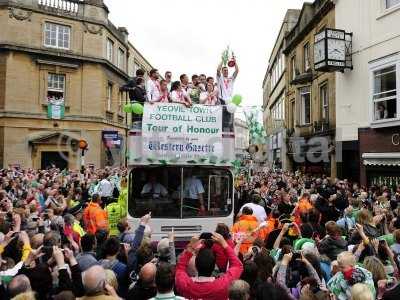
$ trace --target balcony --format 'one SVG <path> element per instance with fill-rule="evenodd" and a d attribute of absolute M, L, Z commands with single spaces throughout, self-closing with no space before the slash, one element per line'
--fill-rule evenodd
<path fill-rule="evenodd" d="M 60 14 L 66 14 L 74 16 L 77 16 L 79 12 L 80 5 L 84 4 L 84 0 L 38 0 L 38 7 L 43 10 L 45 10 L 49 12 Z"/>

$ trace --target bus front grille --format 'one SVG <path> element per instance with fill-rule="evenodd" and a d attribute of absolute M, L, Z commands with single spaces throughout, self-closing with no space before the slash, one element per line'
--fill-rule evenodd
<path fill-rule="evenodd" d="M 162 226 L 161 228 L 161 232 L 170 232 L 173 230 L 176 232 L 202 232 L 202 226 L 198 225 L 196 226 Z"/>

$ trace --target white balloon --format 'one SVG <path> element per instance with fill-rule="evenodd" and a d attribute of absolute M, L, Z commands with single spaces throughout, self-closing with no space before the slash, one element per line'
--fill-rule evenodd
<path fill-rule="evenodd" d="M 232 114 L 234 114 L 236 112 L 237 106 L 233 103 L 229 103 L 227 106 L 227 111 Z"/>

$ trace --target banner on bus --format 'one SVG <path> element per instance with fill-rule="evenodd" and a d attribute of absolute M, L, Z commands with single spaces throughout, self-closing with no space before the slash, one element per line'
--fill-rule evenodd
<path fill-rule="evenodd" d="M 189 108 L 181 104 L 176 104 L 172 103 L 168 104 L 163 103 L 153 104 L 146 103 L 142 122 L 143 154 L 145 159 L 160 159 L 168 161 L 173 160 L 185 161 L 194 160 L 201 158 L 214 157 L 221 158 L 223 154 L 222 139 L 222 110 L 221 106 L 212 106 L 194 105 Z"/>

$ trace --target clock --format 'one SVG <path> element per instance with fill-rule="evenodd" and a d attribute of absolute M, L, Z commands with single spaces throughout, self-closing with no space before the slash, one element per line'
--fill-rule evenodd
<path fill-rule="evenodd" d="M 344 30 L 334 29 L 327 28 L 315 35 L 314 44 L 314 67 L 316 71 L 329 72 L 338 71 L 342 71 L 350 65 L 347 63 L 350 58 L 351 61 L 351 52 L 349 46 L 349 35 L 351 38 L 351 34 L 347 34 Z"/>

